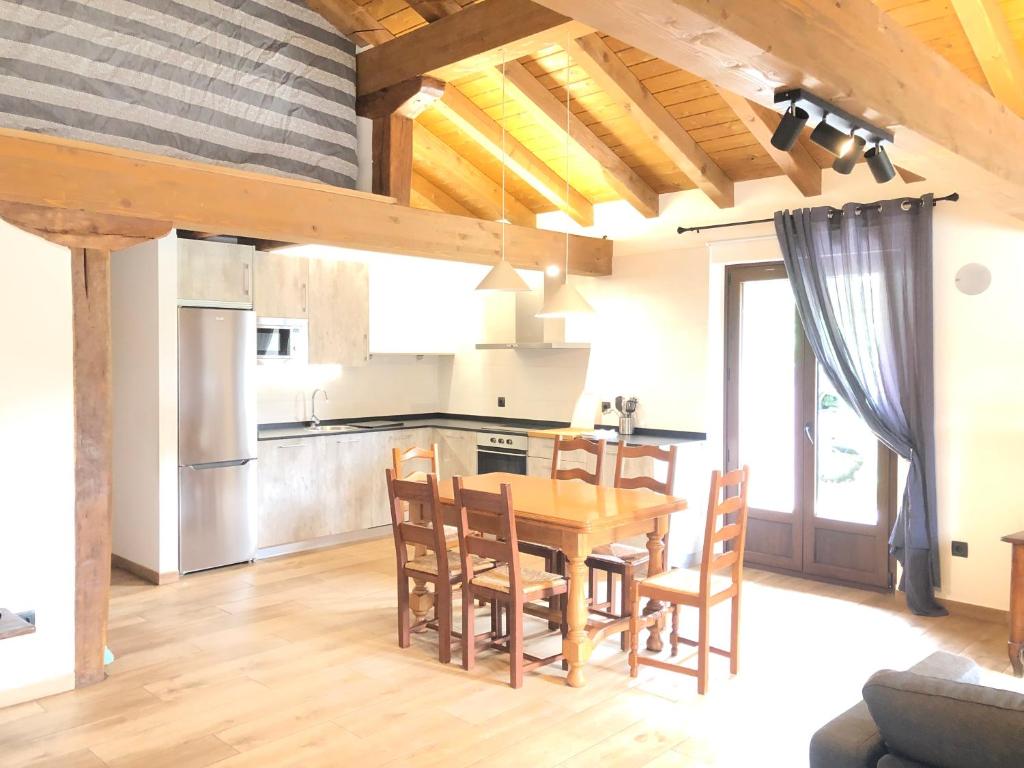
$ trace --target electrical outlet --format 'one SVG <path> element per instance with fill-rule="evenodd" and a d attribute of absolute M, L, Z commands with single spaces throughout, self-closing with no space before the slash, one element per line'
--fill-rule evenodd
<path fill-rule="evenodd" d="M 602 401 L 601 404 L 602 413 L 607 414 L 611 413 L 612 409 L 612 405 L 611 401 Z"/>
<path fill-rule="evenodd" d="M 951 548 L 952 552 L 952 556 L 967 558 L 968 556 L 968 543 L 961 541 L 952 541 Z"/>
<path fill-rule="evenodd" d="M 506 407 L 506 398 L 503 396 L 499 396 L 497 399 L 497 407 L 502 408 Z"/>

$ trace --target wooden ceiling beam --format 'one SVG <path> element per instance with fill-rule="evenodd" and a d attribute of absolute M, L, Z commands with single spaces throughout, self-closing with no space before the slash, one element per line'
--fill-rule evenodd
<path fill-rule="evenodd" d="M 308 6 L 323 17 L 344 35 L 361 46 L 380 45 L 396 38 L 374 16 L 353 0 L 305 0 Z"/>
<path fill-rule="evenodd" d="M 444 94 L 446 83 L 441 80 L 427 76 L 419 76 L 359 97 L 356 102 L 356 112 L 358 116 L 374 119 L 396 114 L 403 117 L 414 119 L 431 106 Z"/>
<path fill-rule="evenodd" d="M 568 116 L 568 134 L 571 141 L 578 150 L 591 157 L 601 168 L 606 180 L 616 193 L 646 218 L 653 218 L 659 215 L 659 195 L 605 143 L 575 115 Z M 540 126 L 564 139 L 567 125 L 566 107 L 518 61 L 509 61 L 506 66 L 507 89 L 509 95 L 527 109 L 532 119 Z"/>
<path fill-rule="evenodd" d="M 1024 213 L 1024 152 L 1007 152 L 1007 147 L 1024 147 L 1024 120 L 966 78 L 954 65 L 937 55 L 868 0 L 640 0 L 536 0 L 539 4 L 577 19 L 620 40 L 762 105 L 772 106 L 776 87 L 804 86 L 855 115 L 895 130 L 899 160 L 943 170 L 943 175 L 987 198 L 1000 197 L 999 204 L 1009 213 Z"/>
<path fill-rule="evenodd" d="M 564 179 L 506 131 L 502 150 L 502 126 L 453 86 L 449 86 L 440 100 L 435 103 L 434 110 L 444 117 L 496 159 L 550 202 L 583 226 L 591 226 L 593 222 L 593 206 L 580 192 L 568 185 Z"/>
<path fill-rule="evenodd" d="M 52 242 L 67 247 L 110 251 L 119 250 L 166 235 L 172 227 L 170 221 L 154 221 L 132 217 L 92 213 L 81 210 L 60 209 L 44 206 L 14 202 L 0 201 L 0 218 L 15 226 Z"/>
<path fill-rule="evenodd" d="M 359 95 L 368 94 L 422 74 L 428 74 L 446 81 L 452 81 L 498 64 L 503 57 L 507 60 L 518 58 L 550 45 L 565 41 L 568 35 L 578 36 L 590 31 L 587 27 L 527 0 L 483 0 L 456 13 L 414 30 L 393 40 L 357 54 L 357 91 Z"/>
<path fill-rule="evenodd" d="M 414 207 L 468 217 L 477 217 L 474 213 L 423 176 L 414 171 L 412 175 L 411 203 Z"/>
<path fill-rule="evenodd" d="M 995 97 L 1019 115 L 1024 116 L 1024 59 L 1018 49 L 1001 6 L 996 0 L 952 0 L 953 7 L 960 20 L 968 39 Z"/>
<path fill-rule="evenodd" d="M 456 0 L 407 0 L 409 6 L 425 20 L 429 23 L 433 22 L 457 12 L 461 11 L 462 7 Z"/>
<path fill-rule="evenodd" d="M 785 174 L 805 197 L 812 197 L 820 195 L 822 190 L 822 169 L 802 144 L 797 142 L 789 152 L 780 150 L 771 144 L 771 138 L 782 117 L 772 110 L 722 88 L 717 88 L 719 94 Z"/>
<path fill-rule="evenodd" d="M 420 173 L 434 180 L 448 179 L 465 194 L 459 198 L 466 207 L 477 212 L 478 217 L 497 222 L 502 216 L 502 190 L 500 185 L 460 155 L 451 147 L 419 123 L 414 123 L 413 155 L 415 164 Z M 504 216 L 511 223 L 532 227 L 536 220 L 535 213 L 506 192 Z"/>
<path fill-rule="evenodd" d="M 655 145 L 720 208 L 732 207 L 734 203 L 733 182 L 657 99 L 630 70 L 596 32 L 569 43 L 569 55 L 607 95 L 626 112 L 651 142 Z"/>
<path fill-rule="evenodd" d="M 177 228 L 300 244 L 323 244 L 362 250 L 493 265 L 499 261 L 501 226 L 496 222 L 437 213 L 394 204 L 392 199 L 318 183 L 279 177 L 9 129 L 0 129 L 0 200 L 169 223 Z M 564 233 L 510 225 L 505 227 L 507 259 L 518 269 L 544 269 L 548 255 L 565 247 Z M 613 241 L 597 238 L 569 236 L 570 273 L 607 276 L 611 271 Z"/>

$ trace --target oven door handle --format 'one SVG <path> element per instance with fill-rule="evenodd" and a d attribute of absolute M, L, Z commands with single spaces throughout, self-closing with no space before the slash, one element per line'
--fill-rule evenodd
<path fill-rule="evenodd" d="M 507 451 L 493 450 L 478 448 L 477 453 L 516 458 L 520 457 L 527 458 L 527 452 L 515 451 Z"/>

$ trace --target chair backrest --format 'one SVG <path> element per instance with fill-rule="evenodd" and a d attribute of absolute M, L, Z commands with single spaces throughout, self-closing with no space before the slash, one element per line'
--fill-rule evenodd
<path fill-rule="evenodd" d="M 387 483 L 398 567 L 402 570 L 408 560 L 407 546 L 423 546 L 438 555 L 438 571 L 441 576 L 448 574 L 448 565 L 442 515 L 442 509 L 438 493 L 437 478 L 433 473 L 427 474 L 425 482 L 412 481 L 398 479 L 393 469 L 386 469 Z M 409 507 L 415 504 L 421 507 L 424 514 L 422 523 L 411 522 L 407 515 Z"/>
<path fill-rule="evenodd" d="M 406 475 L 403 471 L 403 462 L 417 460 L 428 460 L 430 464 L 430 472 L 439 477 L 439 453 L 438 446 L 435 442 L 429 449 L 423 449 L 415 446 L 407 449 L 394 448 L 392 452 L 393 464 L 393 469 L 397 479 L 405 479 Z"/>
<path fill-rule="evenodd" d="M 599 485 L 605 453 L 606 441 L 602 440 L 595 441 L 580 437 L 572 438 L 556 438 L 553 448 L 551 479 L 580 479 L 593 485 Z M 582 451 L 595 457 L 595 469 L 593 474 L 582 468 L 561 469 L 560 464 L 562 454 L 575 451 Z"/>
<path fill-rule="evenodd" d="M 712 475 L 700 576 L 702 592 L 707 593 L 711 575 L 728 568 L 734 584 L 741 582 L 748 513 L 748 499 L 749 467 L 745 466 L 724 474 L 715 469 Z M 725 496 L 732 489 L 735 495 Z M 716 551 L 721 543 L 721 551 Z"/>
<path fill-rule="evenodd" d="M 673 494 L 675 480 L 677 457 L 677 445 L 672 445 L 667 448 L 654 446 L 629 445 L 620 443 L 617 451 L 614 480 L 614 487 L 624 489 L 645 488 L 668 495 Z M 653 476 L 639 476 L 623 477 L 624 460 L 650 458 L 657 462 L 666 463 L 666 477 L 665 481 L 659 481 Z"/>
<path fill-rule="evenodd" d="M 512 595 L 520 594 L 520 575 L 518 539 L 510 484 L 501 484 L 499 494 L 465 488 L 462 477 L 456 475 L 453 479 L 454 501 L 456 510 L 463 578 L 471 578 L 474 572 L 470 565 L 471 555 L 489 558 L 499 563 L 507 563 Z M 480 513 L 498 517 L 497 536 L 485 538 L 470 525 L 471 518 Z"/>

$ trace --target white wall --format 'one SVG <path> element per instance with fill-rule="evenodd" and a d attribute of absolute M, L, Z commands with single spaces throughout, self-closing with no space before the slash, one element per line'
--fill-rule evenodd
<path fill-rule="evenodd" d="M 74 449 L 71 288 L 68 251 L 0 222 L 0 325 L 21 333 L 27 343 L 8 353 L 0 365 L 0 605 L 13 611 L 36 610 L 37 630 L 34 634 L 0 641 L 0 707 L 74 687 Z"/>
<path fill-rule="evenodd" d="M 113 374 L 113 553 L 157 573 L 178 573 L 177 482 L 177 418 L 176 243 L 173 235 L 111 254 L 111 311 Z"/>

